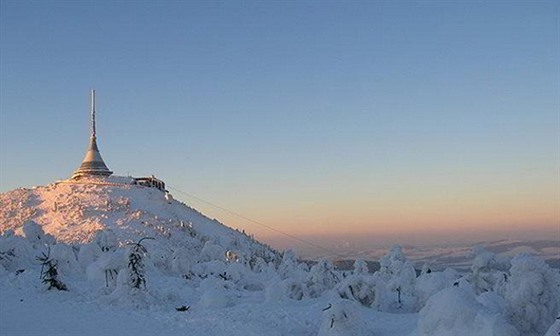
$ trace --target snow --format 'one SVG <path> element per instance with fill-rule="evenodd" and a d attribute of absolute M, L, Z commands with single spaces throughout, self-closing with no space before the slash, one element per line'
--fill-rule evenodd
<path fill-rule="evenodd" d="M 445 289 L 439 292 L 429 299 L 426 305 L 419 313 L 420 317 L 418 323 L 417 336 L 445 336 L 449 335 L 464 336 L 484 336 L 488 335 L 501 336 L 515 336 L 520 334 L 514 327 L 510 325 L 502 315 L 486 308 L 485 306 L 478 302 L 473 292 L 467 289 L 453 286 Z"/>
<path fill-rule="evenodd" d="M 43 187 L 16 190 L 0 195 L 0 335 L 225 335 L 277 335 L 342 336 L 349 335 L 396 336 L 452 335 L 479 336 L 552 335 L 559 328 L 557 317 L 560 310 L 560 274 L 539 258 L 523 254 L 511 258 L 476 247 L 468 273 L 462 274 L 452 269 L 436 272 L 426 265 L 419 277 L 401 246 L 393 246 L 380 261 L 381 269 L 372 274 L 364 261 L 356 261 L 352 272 L 343 272 L 335 269 L 331 260 L 323 259 L 310 267 L 290 251 L 276 251 L 244 234 L 206 217 L 160 190 L 134 185 L 125 178 L 114 177 L 109 179 L 89 179 L 78 182 L 62 181 Z M 47 289 L 55 280 L 68 290 Z"/>

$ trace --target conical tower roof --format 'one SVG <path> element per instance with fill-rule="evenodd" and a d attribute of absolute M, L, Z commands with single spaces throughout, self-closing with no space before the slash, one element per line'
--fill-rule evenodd
<path fill-rule="evenodd" d="M 74 179 L 86 176 L 109 176 L 113 172 L 109 170 L 102 158 L 97 145 L 96 137 L 95 114 L 95 90 L 91 90 L 91 117 L 92 115 L 91 135 L 89 145 L 81 165 L 73 174 L 72 178 Z"/>

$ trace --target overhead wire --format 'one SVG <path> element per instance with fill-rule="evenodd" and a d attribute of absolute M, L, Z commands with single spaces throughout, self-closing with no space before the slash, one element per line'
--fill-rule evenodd
<path fill-rule="evenodd" d="M 225 212 L 229 214 L 251 223 L 268 229 L 275 232 L 285 236 L 291 239 L 310 246 L 328 253 L 335 255 L 339 257 L 345 258 L 345 256 L 322 246 L 307 240 L 298 237 L 268 225 L 256 220 L 250 218 L 242 214 L 236 212 L 214 203 L 206 200 L 200 197 L 171 186 L 167 185 L 167 188 L 171 189 L 177 192 L 186 196 L 197 200 L 210 206 Z"/>

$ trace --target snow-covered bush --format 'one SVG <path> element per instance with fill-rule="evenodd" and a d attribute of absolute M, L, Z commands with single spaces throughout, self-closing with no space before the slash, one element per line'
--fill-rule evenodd
<path fill-rule="evenodd" d="M 44 284 L 48 285 L 48 290 L 54 289 L 66 291 L 67 289 L 66 285 L 59 279 L 59 275 L 57 261 L 53 259 L 50 255 L 50 249 L 45 255 L 44 251 L 41 256 L 37 257 L 37 260 L 41 262 L 41 273 L 40 277 Z"/>
<path fill-rule="evenodd" d="M 358 335 L 362 336 L 366 336 L 374 334 L 367 328 L 360 311 L 360 307 L 355 302 L 347 300 L 341 300 L 329 305 L 323 309 L 323 317 L 318 334 L 318 336 L 354 336 Z"/>
<path fill-rule="evenodd" d="M 106 259 L 100 263 L 106 265 L 109 258 L 106 257 L 113 254 L 117 250 L 118 244 L 116 236 L 111 229 L 97 231 L 93 240 L 89 243 L 80 246 L 77 258 L 79 263 L 83 269 L 86 269 L 100 258 Z M 105 268 L 108 269 L 117 269 L 115 268 Z"/>
<path fill-rule="evenodd" d="M 354 268 L 352 273 L 355 275 L 365 275 L 369 274 L 369 269 L 367 264 L 364 260 L 360 259 L 356 259 L 354 263 Z"/>
<path fill-rule="evenodd" d="M 167 273 L 171 272 L 171 258 L 172 254 L 171 250 L 165 247 L 157 245 L 150 249 L 150 253 L 146 259 L 146 267 L 153 267 L 157 268 L 161 272 Z"/>
<path fill-rule="evenodd" d="M 88 265 L 86 269 L 86 274 L 89 281 L 94 283 L 96 287 L 100 288 L 102 287 L 111 288 L 117 285 L 117 277 L 119 273 L 123 273 L 125 271 L 128 260 L 126 251 L 123 249 L 118 249 L 114 251 L 102 252 L 101 251 L 98 259 L 94 262 Z"/>
<path fill-rule="evenodd" d="M 26 221 L 23 226 L 23 232 L 25 236 L 28 240 L 34 247 L 44 245 L 52 245 L 56 242 L 55 238 L 51 235 L 44 232 L 42 226 L 33 221 Z"/>
<path fill-rule="evenodd" d="M 200 283 L 200 288 L 203 292 L 200 298 L 200 305 L 206 308 L 223 308 L 228 306 L 232 303 L 231 296 L 230 298 L 231 293 L 226 288 L 227 284 L 223 281 L 213 278 L 207 278 Z"/>
<path fill-rule="evenodd" d="M 396 245 L 391 248 L 388 254 L 383 257 L 380 261 L 380 270 L 376 274 L 376 280 L 379 298 L 377 306 L 384 311 L 415 311 L 417 308 L 417 301 L 415 288 L 416 272 L 413 266 L 404 255 L 401 246 Z"/>
<path fill-rule="evenodd" d="M 290 278 L 302 281 L 307 277 L 307 272 L 306 272 L 304 264 L 299 262 L 294 252 L 290 250 L 286 250 L 283 254 L 281 262 L 278 268 L 278 274 L 282 279 L 286 279 Z"/>
<path fill-rule="evenodd" d="M 209 241 L 207 241 L 204 246 L 200 254 L 199 259 L 202 262 L 206 262 L 216 260 L 225 260 L 225 249 L 221 246 L 213 243 Z"/>
<path fill-rule="evenodd" d="M 525 254 L 520 254 L 513 258 L 511 262 L 510 276 L 505 287 L 505 292 L 506 310 L 510 320 L 518 329 L 524 335 L 541 335 L 545 333 L 550 326 L 555 320 L 560 309 L 560 275 L 558 270 L 554 270 L 541 259 Z"/>
<path fill-rule="evenodd" d="M 417 336 L 447 336 L 451 335 L 458 336 L 516 336 L 520 335 L 514 327 L 506 322 L 505 317 L 501 314 L 493 309 L 489 309 L 482 304 L 478 302 L 473 292 L 468 289 L 453 286 L 442 290 L 429 299 L 424 308 L 420 311 L 417 330 Z"/>
<path fill-rule="evenodd" d="M 354 300 L 367 307 L 371 307 L 375 301 L 375 282 L 373 277 L 368 274 L 367 264 L 361 260 L 355 260 L 353 273 L 345 278 L 337 285 L 336 289 L 339 296 L 344 299 Z"/>
<path fill-rule="evenodd" d="M 327 259 L 320 259 L 317 264 L 312 267 L 309 273 L 309 277 L 307 286 L 309 290 L 309 295 L 312 297 L 316 297 L 320 296 L 324 292 L 334 288 L 339 281 L 339 277 L 336 273 L 333 265 L 331 261 Z"/>
<path fill-rule="evenodd" d="M 78 262 L 83 269 L 87 269 L 87 267 L 97 260 L 103 253 L 101 249 L 98 244 L 94 242 L 90 242 L 90 243 L 79 246 L 77 258 Z"/>
<path fill-rule="evenodd" d="M 374 304 L 376 295 L 375 294 L 375 284 L 372 277 L 368 277 L 363 275 L 353 275 L 346 278 L 340 283 L 337 286 L 337 292 L 341 298 L 345 299 L 354 300 L 367 307 L 370 307 Z"/>
<path fill-rule="evenodd" d="M 115 250 L 118 246 L 118 241 L 115 234 L 112 230 L 108 229 L 104 230 L 101 230 L 96 233 L 94 240 L 95 242 L 100 248 L 103 252 L 111 251 Z"/>
<path fill-rule="evenodd" d="M 235 283 L 239 283 L 242 279 L 246 278 L 246 276 L 249 272 L 249 269 L 246 268 L 245 265 L 239 262 L 231 262 L 227 264 L 226 263 L 226 268 L 225 273 L 227 278 Z"/>
<path fill-rule="evenodd" d="M 58 269 L 62 274 L 68 275 L 82 269 L 77 266 L 79 265 L 77 261 L 76 256 L 72 247 L 66 244 L 59 243 L 54 245 L 50 249 L 50 255 L 51 259 L 55 260 Z"/>
<path fill-rule="evenodd" d="M 192 251 L 185 248 L 179 248 L 173 252 L 171 262 L 171 269 L 174 274 L 177 275 L 188 278 L 191 277 L 192 267 L 195 262 L 192 256 Z"/>
<path fill-rule="evenodd" d="M 472 275 L 468 278 L 471 283 L 476 294 L 478 294 L 489 291 L 495 291 L 500 292 L 504 289 L 504 285 L 507 280 L 507 271 L 510 267 L 510 263 L 508 258 L 499 256 L 494 253 L 485 250 L 481 247 L 478 246 L 473 249 L 475 256 L 471 267 Z"/>
<path fill-rule="evenodd" d="M 293 279 L 277 279 L 276 281 L 272 281 L 266 289 L 265 296 L 268 301 L 285 301 L 286 299 L 297 300 L 302 300 L 306 295 L 307 290 L 304 283 L 300 281 Z"/>
<path fill-rule="evenodd" d="M 136 243 L 132 245 L 128 254 L 128 260 L 127 269 L 129 277 L 128 282 L 129 286 L 134 289 L 146 289 L 144 258 L 145 254 L 147 254 L 147 249 L 141 244 L 144 239 L 154 239 L 152 238 L 143 238 Z"/>
<path fill-rule="evenodd" d="M 192 269 L 192 273 L 201 278 L 214 277 L 219 277 L 219 274 L 223 274 L 226 270 L 227 266 L 225 262 L 220 260 L 214 260 L 212 261 L 204 262 L 200 262 L 193 265 Z"/>
<path fill-rule="evenodd" d="M 417 304 L 420 309 L 425 305 L 428 299 L 436 293 L 445 288 L 452 286 L 455 281 L 460 277 L 459 273 L 451 268 L 448 268 L 442 272 L 437 272 L 425 270 L 416 280 L 415 284 L 416 288 Z"/>
<path fill-rule="evenodd" d="M 277 272 L 272 262 L 268 263 L 262 258 L 256 256 L 252 256 L 247 263 L 247 264 L 254 273 L 259 273 L 269 277 L 269 278 L 277 274 Z"/>
<path fill-rule="evenodd" d="M 0 264 L 4 267 L 7 272 L 14 272 L 18 270 L 27 268 L 30 264 L 34 264 L 36 261 L 36 254 L 28 240 L 23 237 L 15 235 L 12 230 L 6 230 L 0 237 Z"/>

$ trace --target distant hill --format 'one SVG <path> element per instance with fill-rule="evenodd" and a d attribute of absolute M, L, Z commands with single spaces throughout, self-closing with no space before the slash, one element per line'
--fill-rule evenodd
<path fill-rule="evenodd" d="M 468 244 L 461 246 L 426 246 L 422 247 L 414 246 L 403 246 L 403 250 L 408 259 L 414 264 L 416 269 L 421 269 L 424 264 L 428 264 L 434 269 L 443 269 L 449 267 L 454 268 L 460 271 L 465 271 L 469 269 L 473 259 L 473 255 L 472 251 L 475 246 L 482 246 L 487 250 L 494 253 L 505 256 L 513 256 L 520 253 L 526 253 L 541 257 L 552 267 L 560 269 L 560 241 L 554 240 L 520 241 L 506 240 L 482 242 L 474 244 Z M 375 262 L 388 252 L 388 248 L 373 248 L 371 249 L 355 252 L 347 251 L 341 252 L 347 256 L 341 263 L 341 268 L 351 267 L 351 265 L 355 259 L 369 260 L 371 262 Z"/>

